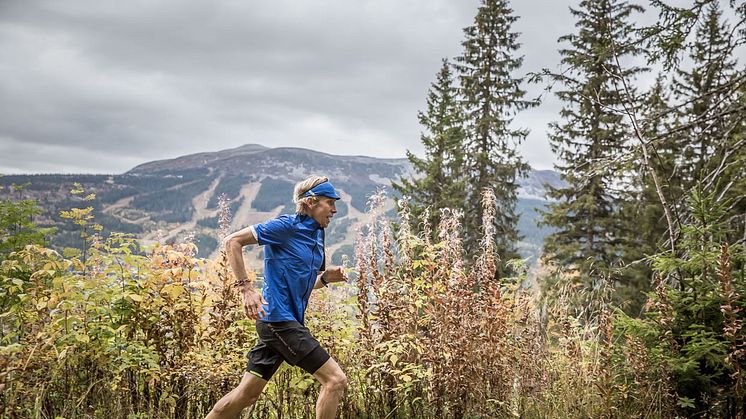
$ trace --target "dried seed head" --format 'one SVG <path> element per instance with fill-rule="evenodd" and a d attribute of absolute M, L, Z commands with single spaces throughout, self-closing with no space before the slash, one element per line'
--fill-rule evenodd
<path fill-rule="evenodd" d="M 230 200 L 227 195 L 224 193 L 218 197 L 218 221 L 220 232 L 220 237 L 221 239 L 227 236 L 230 228 L 232 217 L 230 210 Z"/>

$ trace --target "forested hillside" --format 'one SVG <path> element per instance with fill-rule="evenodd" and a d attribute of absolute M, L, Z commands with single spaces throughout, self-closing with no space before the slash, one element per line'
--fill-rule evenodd
<path fill-rule="evenodd" d="M 207 257 L 216 251 L 219 237 L 217 207 L 218 197 L 223 195 L 229 200 L 231 212 L 234 216 L 231 228 L 238 229 L 296 209 L 291 199 L 294 183 L 315 172 L 328 175 L 343 193 L 329 236 L 330 255 L 338 261 L 342 254 L 352 257 L 351 249 L 357 226 L 364 221 L 363 213 L 368 199 L 378 188 L 391 189 L 391 181 L 413 173 L 407 159 L 381 159 L 358 156 L 335 156 L 305 149 L 273 149 L 256 145 L 247 145 L 235 149 L 184 156 L 170 160 L 145 163 L 121 175 L 8 175 L 0 177 L 0 197 L 35 199 L 44 209 L 37 220 L 41 225 L 57 227 L 57 231 L 50 239 L 50 244 L 57 249 L 81 246 L 77 230 L 63 222 L 59 212 L 79 205 L 82 198 L 69 194 L 76 183 L 95 198 L 86 202 L 105 236 L 113 232 L 131 233 L 149 242 L 157 237 L 167 242 L 181 240 L 188 235 L 195 235 L 200 256 Z M 538 218 L 534 209 L 545 205 L 541 197 L 546 185 L 560 185 L 558 176 L 551 171 L 535 172 L 523 182 L 526 199 L 524 203 L 526 214 L 522 223 L 526 237 L 521 247 L 523 255 L 536 262 L 547 230 L 536 226 Z M 252 259 L 260 269 L 259 249 L 251 249 Z M 393 210 L 393 201 L 389 201 L 389 210 Z"/>

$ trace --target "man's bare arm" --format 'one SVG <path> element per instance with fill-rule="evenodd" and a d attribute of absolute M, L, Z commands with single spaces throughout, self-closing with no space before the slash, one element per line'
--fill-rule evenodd
<path fill-rule="evenodd" d="M 314 290 L 325 286 L 321 280 L 322 276 L 327 283 L 327 284 L 335 282 L 343 282 L 347 280 L 347 277 L 343 270 L 343 268 L 338 266 L 331 266 L 326 271 L 320 272 L 314 285 Z"/>
<path fill-rule="evenodd" d="M 259 244 L 251 227 L 247 227 L 229 235 L 223 240 L 223 244 L 226 251 L 229 264 L 240 285 L 239 287 L 242 297 L 243 295 L 244 310 L 247 316 L 253 319 L 257 319 L 259 315 L 264 316 L 266 314 L 262 305 L 266 303 L 260 294 L 253 288 L 253 284 L 248 283 L 248 277 L 242 255 L 242 250 L 245 245 Z"/>
<path fill-rule="evenodd" d="M 247 245 L 258 244 L 257 240 L 253 232 L 252 227 L 247 227 L 229 235 L 222 241 L 227 254 L 229 264 L 235 275 L 239 280 L 248 278 L 242 255 L 242 248 Z"/>
<path fill-rule="evenodd" d="M 313 289 L 318 289 L 324 287 L 324 285 L 321 280 L 322 276 L 325 271 L 321 271 L 317 276 L 316 282 L 315 283 Z"/>

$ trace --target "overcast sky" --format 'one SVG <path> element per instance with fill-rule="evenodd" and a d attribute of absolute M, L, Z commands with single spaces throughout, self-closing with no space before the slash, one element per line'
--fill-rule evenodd
<path fill-rule="evenodd" d="M 403 158 L 407 149 L 421 154 L 417 111 L 424 108 L 426 92 L 444 57 L 452 58 L 461 52 L 462 28 L 472 23 L 478 0 L 325 0 L 321 1 L 87 0 L 0 0 L 0 173 L 121 173 L 140 163 L 198 152 L 219 150 L 251 143 L 309 148 L 335 154 Z M 522 0 L 511 2 L 520 20 L 515 25 L 526 61 L 517 75 L 558 66 L 557 38 L 574 30 L 568 7 L 575 2 L 555 0 Z M 560 104 L 550 95 L 540 107 L 521 113 L 516 123 L 532 130 L 521 151 L 534 168 L 551 168 L 554 160 L 546 139 L 547 123 L 556 119 Z M 543 86 L 531 86 L 532 97 L 541 94 Z"/>

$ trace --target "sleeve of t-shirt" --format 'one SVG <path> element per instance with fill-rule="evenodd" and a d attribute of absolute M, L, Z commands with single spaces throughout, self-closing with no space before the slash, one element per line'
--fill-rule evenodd
<path fill-rule="evenodd" d="M 293 225 L 289 218 L 284 216 L 281 216 L 265 222 L 251 226 L 253 232 L 259 245 L 279 245 L 285 242 L 291 235 Z"/>

